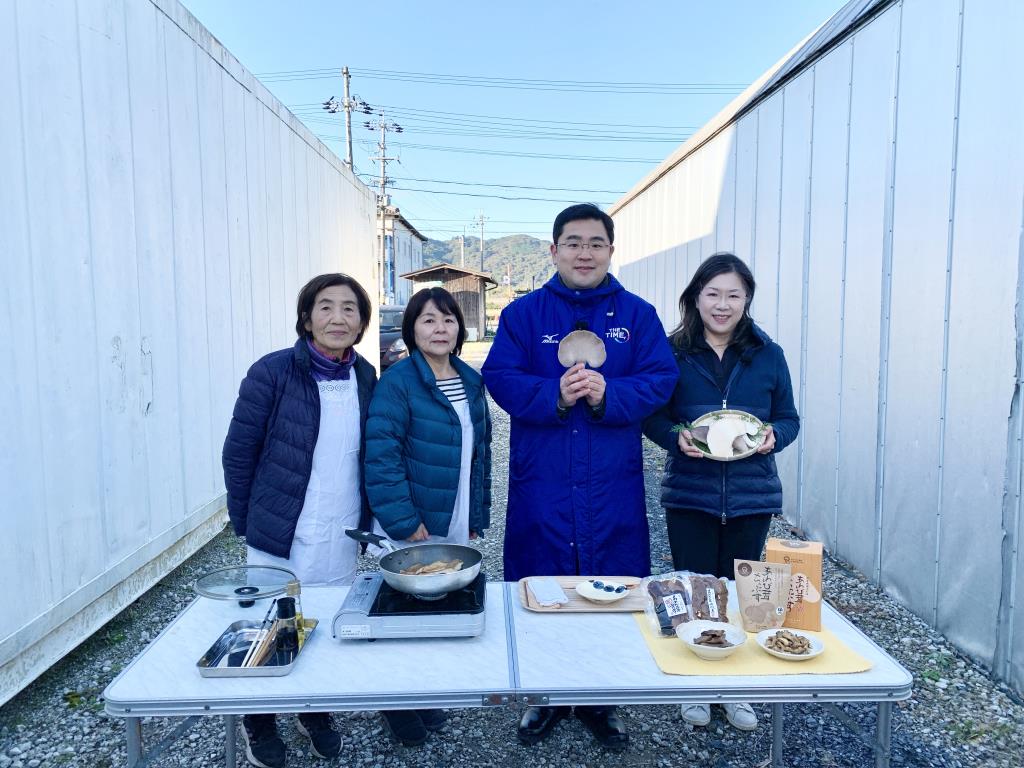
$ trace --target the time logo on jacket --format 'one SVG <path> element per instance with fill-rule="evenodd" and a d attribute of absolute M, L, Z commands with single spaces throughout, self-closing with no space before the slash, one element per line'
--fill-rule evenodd
<path fill-rule="evenodd" d="M 630 339 L 630 332 L 628 328 L 622 327 L 618 327 L 614 328 L 607 329 L 605 336 L 619 343 L 627 343 Z"/>

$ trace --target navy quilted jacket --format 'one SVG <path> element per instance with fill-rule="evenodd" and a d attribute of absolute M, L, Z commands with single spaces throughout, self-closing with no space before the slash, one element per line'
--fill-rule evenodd
<path fill-rule="evenodd" d="M 309 353 L 305 340 L 300 338 L 293 347 L 268 354 L 252 365 L 242 381 L 222 453 L 229 516 L 236 533 L 245 536 L 249 546 L 278 557 L 288 558 L 311 472 L 313 453 L 317 441 L 320 417 L 319 390 L 310 373 Z M 364 452 L 368 406 L 376 381 L 376 372 L 366 360 L 357 355 L 353 370 L 357 381 L 361 430 L 361 459 Z M 370 518 L 365 491 L 361 489 L 363 505 L 360 527 L 368 526 Z"/>
<path fill-rule="evenodd" d="M 713 374 L 694 356 L 673 346 L 680 375 L 670 402 L 646 420 L 643 434 L 668 451 L 661 489 L 661 504 L 668 508 L 695 509 L 728 518 L 751 514 L 780 514 L 782 510 L 782 488 L 773 456 L 795 440 L 799 430 L 799 418 L 794 403 L 791 379 L 782 349 L 755 325 L 759 345 L 745 353 L 736 364 L 724 390 L 720 389 Z M 700 416 L 725 407 L 746 411 L 773 425 L 776 442 L 773 454 L 757 454 L 732 463 L 686 457 L 678 448 L 678 435 L 671 430 L 676 424 L 693 421 Z"/>
<path fill-rule="evenodd" d="M 401 540 L 413 535 L 421 521 L 432 535 L 447 536 L 458 488 L 462 445 L 460 421 L 454 408 L 437 386 L 436 377 L 418 350 L 388 369 L 378 384 L 371 402 L 367 430 L 365 477 L 368 497 L 374 516 L 392 539 Z M 474 434 L 470 488 L 469 529 L 480 534 L 490 525 L 490 446 L 491 424 L 481 375 L 453 355 L 451 361 L 462 380 L 469 404 Z"/>

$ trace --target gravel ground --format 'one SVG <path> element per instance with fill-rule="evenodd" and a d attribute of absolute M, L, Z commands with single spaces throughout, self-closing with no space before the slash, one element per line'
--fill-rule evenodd
<path fill-rule="evenodd" d="M 716 768 L 766 765 L 770 746 L 767 705 L 754 705 L 763 723 L 749 735 L 730 728 L 717 710 L 709 727 L 696 729 L 682 724 L 676 706 L 629 706 L 621 709 L 632 737 L 625 754 L 604 752 L 576 720 L 562 722 L 548 740 L 530 749 L 520 746 L 513 735 L 522 707 L 450 711 L 449 725 L 420 748 L 404 748 L 390 743 L 376 713 L 337 713 L 334 718 L 344 737 L 343 753 L 337 761 L 321 761 L 308 754 L 308 742 L 295 731 L 292 717 L 282 717 L 281 732 L 289 748 L 289 765 L 328 764 L 396 768 L 407 766 L 438 768 L 535 766 L 712 766 Z M 894 709 L 893 766 L 1021 766 L 1024 762 L 1024 705 L 1006 687 L 991 680 L 985 670 L 959 654 L 942 636 L 875 588 L 849 566 L 830 558 L 826 563 L 825 593 L 829 601 L 915 675 L 914 696 Z M 238 540 L 226 530 L 0 710 L 0 768 L 34 768 L 38 766 L 121 766 L 125 764 L 123 721 L 104 714 L 101 693 L 114 676 L 193 599 L 192 584 L 202 572 L 242 562 L 245 554 Z M 873 755 L 820 706 L 787 705 L 785 728 L 787 766 L 872 766 Z M 150 765 L 157 767 L 223 765 L 223 735 L 221 718 L 203 718 Z M 489 578 L 500 578 L 508 435 L 508 417 L 494 408 L 494 508 L 491 535 L 479 544 Z M 648 514 L 651 525 L 653 570 L 670 571 L 670 560 L 658 490 L 663 453 L 649 442 L 645 446 Z M 144 721 L 144 740 L 152 746 L 181 721 L 154 717 Z M 874 707 L 849 703 L 843 709 L 865 727 L 874 727 Z M 791 537 L 798 533 L 776 520 L 771 535 Z M 472 362 L 482 359 L 480 345 L 473 345 L 463 354 Z M 248 765 L 240 748 L 239 766 Z M 375 565 L 367 560 L 360 567 L 370 570 Z"/>

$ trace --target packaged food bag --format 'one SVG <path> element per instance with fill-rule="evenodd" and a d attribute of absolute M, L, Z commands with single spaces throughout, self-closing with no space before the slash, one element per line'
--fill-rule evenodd
<path fill-rule="evenodd" d="M 766 542 L 765 561 L 789 564 L 792 570 L 787 614 L 784 626 L 820 632 L 821 621 L 823 546 L 821 542 L 776 539 L 770 538 Z"/>
<path fill-rule="evenodd" d="M 686 622 L 698 619 L 728 623 L 727 609 L 728 595 L 726 580 L 705 574 L 697 574 L 686 571 L 677 571 L 644 578 L 641 587 L 646 598 L 645 612 L 656 632 L 663 636 L 674 637 L 676 627 Z"/>
<path fill-rule="evenodd" d="M 791 567 L 785 564 L 735 559 L 734 563 L 736 587 L 739 608 L 744 631 L 755 632 L 782 627 L 785 620 L 790 589 Z"/>

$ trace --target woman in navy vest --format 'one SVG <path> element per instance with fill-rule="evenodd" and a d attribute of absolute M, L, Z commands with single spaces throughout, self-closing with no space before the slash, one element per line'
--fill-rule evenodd
<path fill-rule="evenodd" d="M 644 434 L 668 451 L 661 492 L 674 568 L 734 579 L 734 559 L 760 559 L 772 516 L 782 512 L 782 489 L 773 455 L 794 441 L 800 428 L 789 372 L 782 349 L 751 319 L 750 308 L 756 285 L 748 266 L 735 255 L 720 252 L 703 261 L 679 299 L 681 323 L 670 336 L 680 375 L 670 402 L 644 422 Z M 725 408 L 743 410 L 770 424 L 764 444 L 750 457 L 729 463 L 705 459 L 688 430 L 674 431 L 675 425 L 689 423 L 709 412 Z M 754 730 L 758 721 L 748 703 L 724 704 L 728 721 L 741 730 Z M 682 705 L 683 719 L 697 726 L 710 723 L 709 704 Z"/>
<path fill-rule="evenodd" d="M 377 379 L 373 367 L 353 349 L 369 325 L 372 308 L 367 292 L 350 276 L 336 273 L 317 276 L 302 288 L 297 299 L 296 342 L 292 347 L 268 354 L 252 365 L 241 384 L 222 454 L 229 517 L 236 533 L 247 540 L 247 564 L 278 566 L 291 570 L 303 584 L 350 584 L 355 574 L 357 543 L 343 534 L 345 529 L 369 525 L 369 509 L 363 488 L 362 462 L 368 406 Z M 266 768 L 284 767 L 286 751 L 272 713 L 244 716 L 242 722 L 249 763 Z M 310 739 L 313 753 L 324 758 L 338 756 L 342 738 L 332 727 L 330 713 L 300 713 L 297 729 Z"/>
<path fill-rule="evenodd" d="M 365 466 L 367 492 L 373 514 L 375 532 L 389 538 L 397 548 L 423 542 L 465 544 L 488 528 L 490 509 L 490 419 L 481 375 L 457 357 L 467 336 L 462 311 L 449 291 L 436 287 L 418 291 L 409 302 L 402 322 L 402 337 L 411 354 L 388 369 L 379 382 L 370 405 Z M 442 710 L 402 710 L 382 713 L 391 734 L 408 747 L 425 742 L 428 730 L 439 730 L 446 720 Z"/>

